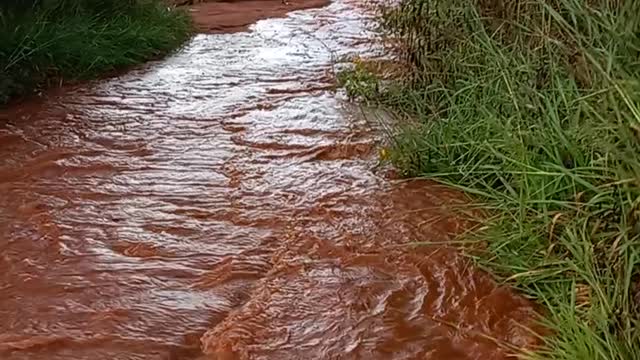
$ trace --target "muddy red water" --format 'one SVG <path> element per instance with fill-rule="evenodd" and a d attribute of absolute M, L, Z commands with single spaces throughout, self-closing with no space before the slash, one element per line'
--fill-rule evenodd
<path fill-rule="evenodd" d="M 0 354 L 2 360 L 119 359 L 504 359 L 509 353 L 504 344 L 522 348 L 533 341 L 526 328 L 533 321 L 533 306 L 504 287 L 499 287 L 448 246 L 410 247 L 408 242 L 444 242 L 462 227 L 451 210 L 461 204 L 460 195 L 426 182 L 396 182 L 377 175 L 375 151 L 379 131 L 355 109 L 344 103 L 332 88 L 332 60 L 367 51 L 365 17 L 347 0 L 336 0 L 329 7 L 292 13 L 288 18 L 261 21 L 248 32 L 198 36 L 174 56 L 116 78 L 52 94 L 45 100 L 25 103 L 2 114 L 0 133 Z"/>
<path fill-rule="evenodd" d="M 297 10 L 315 8 L 326 5 L 331 2 L 328 0 L 228 0 L 223 2 L 217 1 L 206 1 L 200 2 L 194 1 L 194 5 L 191 5 L 189 9 L 195 25 L 199 31 L 211 33 L 243 31 L 250 25 L 258 20 L 275 17 L 279 17 L 293 10 Z M 184 0 L 176 0 L 175 3 L 180 4 L 189 3 Z"/>

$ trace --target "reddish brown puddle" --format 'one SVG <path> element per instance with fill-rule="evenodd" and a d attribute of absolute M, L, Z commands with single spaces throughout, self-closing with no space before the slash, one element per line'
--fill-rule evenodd
<path fill-rule="evenodd" d="M 261 21 L 248 32 L 198 36 L 176 55 L 120 77 L 64 91 L 4 112 L 0 128 L 0 358 L 5 360 L 122 359 L 506 359 L 505 345 L 524 347 L 533 341 L 526 327 L 532 324 L 533 306 L 472 267 L 449 246 L 412 247 L 409 242 L 445 242 L 462 227 L 451 211 L 461 204 L 458 195 L 427 182 L 393 182 L 375 174 L 377 130 L 354 109 L 343 103 L 331 88 L 332 60 L 368 50 L 364 45 L 366 18 L 354 8 L 355 1 L 336 0 L 328 7 L 292 13 L 288 18 Z"/>

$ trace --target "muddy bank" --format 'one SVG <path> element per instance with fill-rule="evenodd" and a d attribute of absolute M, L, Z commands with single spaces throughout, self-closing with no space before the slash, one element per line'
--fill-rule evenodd
<path fill-rule="evenodd" d="M 270 18 L 280 17 L 292 11 L 322 7 L 330 3 L 330 0 L 233 0 L 224 2 L 214 1 L 207 1 L 192 5 L 189 9 L 196 27 L 201 32 L 209 33 L 232 32 L 246 30 L 248 26 L 259 20 Z"/>

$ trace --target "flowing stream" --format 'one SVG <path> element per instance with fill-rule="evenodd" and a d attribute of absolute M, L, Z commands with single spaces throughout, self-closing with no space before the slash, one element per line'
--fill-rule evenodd
<path fill-rule="evenodd" d="M 452 210 L 464 205 L 459 194 L 425 181 L 393 181 L 376 169 L 380 129 L 334 91 L 333 62 L 345 56 L 371 52 L 366 12 L 356 6 L 358 0 L 336 0 L 327 7 L 291 13 L 287 18 L 262 20 L 243 33 L 198 35 L 177 54 L 114 78 L 53 92 L 44 99 L 26 102 L 0 114 L 0 354 L 2 360 L 86 360 L 301 359 L 506 359 L 510 347 L 521 348 L 534 342 L 526 327 L 535 313 L 533 305 L 474 268 L 452 248 L 441 244 L 464 229 Z M 433 243 L 422 247 L 407 245 L 414 242 Z"/>

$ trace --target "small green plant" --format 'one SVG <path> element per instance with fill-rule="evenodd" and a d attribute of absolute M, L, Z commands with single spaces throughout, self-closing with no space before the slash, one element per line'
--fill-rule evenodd
<path fill-rule="evenodd" d="M 362 101 L 369 102 L 374 101 L 379 98 L 380 92 L 378 78 L 366 68 L 358 58 L 353 63 L 354 67 L 339 72 L 337 76 L 338 84 L 345 89 L 347 96 L 351 99 L 356 99 Z"/>

